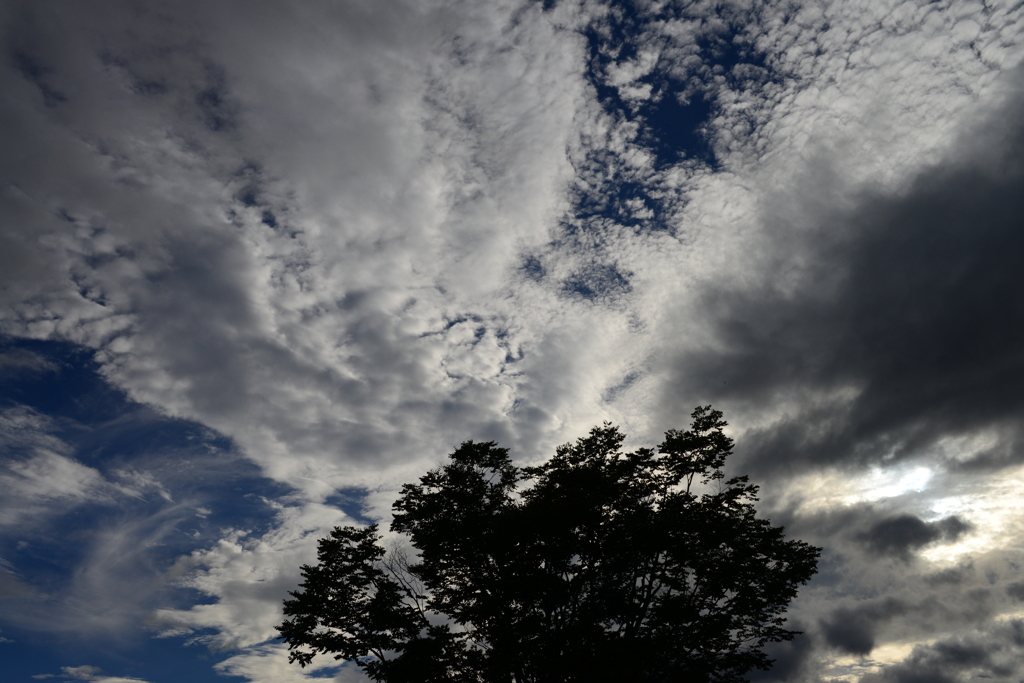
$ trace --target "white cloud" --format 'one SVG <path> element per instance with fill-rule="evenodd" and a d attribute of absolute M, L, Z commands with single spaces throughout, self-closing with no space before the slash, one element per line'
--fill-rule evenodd
<path fill-rule="evenodd" d="M 259 537 L 250 537 L 244 530 L 232 530 L 213 547 L 197 551 L 179 559 L 168 575 L 179 583 L 217 599 L 216 603 L 196 605 L 184 610 L 160 609 L 151 616 L 151 624 L 165 636 L 181 636 L 198 629 L 215 629 L 214 634 L 195 637 L 216 648 L 227 650 L 255 646 L 277 636 L 274 626 L 282 622 L 282 601 L 300 582 L 299 567 L 315 556 L 318 539 L 326 536 L 334 526 L 351 522 L 332 507 L 310 503 L 299 506 L 277 506 L 277 524 L 273 530 Z"/>
<path fill-rule="evenodd" d="M 52 678 L 60 678 L 64 680 L 76 680 L 89 681 L 93 683 L 148 683 L 142 679 L 131 677 L 112 677 L 101 674 L 101 669 L 97 667 L 89 665 L 82 665 L 71 667 L 61 667 L 61 674 L 41 674 L 33 675 L 32 678 L 42 680 Z"/>
<path fill-rule="evenodd" d="M 506 282 L 525 246 L 546 242 L 552 222 L 565 209 L 562 188 L 571 171 L 562 153 L 582 91 L 577 40 L 558 35 L 537 9 L 519 15 L 516 30 L 504 31 L 512 5 L 456 18 L 445 8 L 407 15 L 396 5 L 394 14 L 315 6 L 251 13 L 250 24 L 220 26 L 217 11 L 205 20 L 219 26 L 213 54 L 174 46 L 192 39 L 169 30 L 155 39 L 179 54 L 167 69 L 152 60 L 150 50 L 130 42 L 113 50 L 113 67 L 89 77 L 92 86 L 122 101 L 125 78 L 166 83 L 168 105 L 189 94 L 187 76 L 215 90 L 221 77 L 204 73 L 203 60 L 217 60 L 234 78 L 223 94 L 239 107 L 238 131 L 225 141 L 173 107 L 146 106 L 146 127 L 128 106 L 131 135 L 117 134 L 104 122 L 107 104 L 101 99 L 69 100 L 86 130 L 71 131 L 45 116 L 35 137 L 75 136 L 98 140 L 90 147 L 68 141 L 88 171 L 63 163 L 67 147 L 52 148 L 50 160 L 71 178 L 85 172 L 98 187 L 87 195 L 59 196 L 70 223 L 43 222 L 56 183 L 26 167 L 12 171 L 33 209 L 51 260 L 67 269 L 66 284 L 20 305 L 7 330 L 37 336 L 57 333 L 100 347 L 107 374 L 139 399 L 216 427 L 236 439 L 277 478 L 294 481 L 314 462 L 352 480 L 370 465 L 406 460 L 413 449 L 425 454 L 444 450 L 466 430 L 510 430 L 504 412 L 512 382 L 501 374 L 502 356 L 492 353 L 481 376 L 447 385 L 439 360 L 458 365 L 464 344 L 442 328 L 446 321 L 478 317 L 493 335 L 512 326 Z M 406 444 L 408 431 L 459 422 L 457 438 L 431 430 Z M 315 27 L 342 19 L 354 42 Z M 269 48 L 246 41 L 247 30 L 268 30 Z M 139 30 L 156 32 L 163 16 L 145 16 Z M 454 52 L 436 49 L 439 40 L 452 38 L 460 47 Z M 278 230 L 262 222 L 265 210 L 277 215 Z M 252 157 L 262 170 L 239 172 Z"/>
<path fill-rule="evenodd" d="M 13 527 L 24 522 L 33 523 L 43 516 L 81 503 L 108 500 L 113 488 L 96 469 L 81 464 L 71 457 L 65 444 L 51 434 L 52 426 L 46 418 L 33 411 L 22 408 L 8 408 L 0 413 L 0 436 L 8 453 L 21 453 L 22 458 L 8 460 L 0 471 L 0 484 L 8 492 L 0 503 L 0 526 Z"/>
<path fill-rule="evenodd" d="M 0 438 L 9 456 L 0 466 L 0 483 L 9 492 L 0 503 L 0 527 L 11 529 L 23 524 L 38 524 L 51 515 L 64 513 L 74 506 L 89 503 L 112 504 L 125 495 L 142 500 L 152 490 L 167 501 L 169 494 L 151 474 L 125 469 L 116 473 L 120 482 L 108 480 L 99 471 L 76 460 L 68 446 L 53 434 L 57 427 L 45 416 L 23 406 L 0 410 Z"/>
<path fill-rule="evenodd" d="M 248 649 L 217 664 L 215 668 L 220 674 L 241 677 L 254 683 L 305 683 L 311 680 L 325 680 L 325 673 L 336 673 L 330 679 L 341 683 L 355 683 L 369 680 L 361 672 L 350 665 L 335 671 L 339 664 L 328 657 L 316 660 L 308 667 L 301 669 L 293 664 L 288 664 L 286 647 L 279 644 L 269 644 Z"/>

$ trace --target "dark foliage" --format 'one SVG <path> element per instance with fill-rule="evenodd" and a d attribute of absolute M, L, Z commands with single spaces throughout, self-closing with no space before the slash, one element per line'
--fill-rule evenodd
<path fill-rule="evenodd" d="M 508 683 L 590 681 L 741 681 L 747 671 L 772 665 L 762 648 L 769 642 L 791 640 L 797 633 L 784 629 L 783 613 L 797 591 L 815 573 L 819 549 L 783 536 L 783 529 L 755 516 L 756 488 L 742 476 L 726 481 L 721 469 L 732 448 L 721 413 L 706 406 L 695 410 L 690 431 L 669 431 L 659 448 L 622 453 L 623 434 L 609 424 L 593 429 L 587 438 L 559 447 L 551 460 L 538 467 L 518 468 L 495 443 L 464 443 L 444 466 L 405 486 L 394 506 L 393 531 L 407 535 L 419 558 L 413 563 L 397 548 L 388 553 L 380 544 L 377 528 L 338 527 L 320 543 L 317 566 L 303 566 L 304 581 L 285 603 L 286 621 L 277 628 L 295 660 L 304 666 L 321 653 L 357 663 L 373 680 L 394 683 L 445 681 Z"/>

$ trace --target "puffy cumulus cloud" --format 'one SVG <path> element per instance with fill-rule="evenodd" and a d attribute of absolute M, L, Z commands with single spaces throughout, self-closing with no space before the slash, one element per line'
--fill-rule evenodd
<path fill-rule="evenodd" d="M 632 4 L 591 3 L 576 25 L 590 37 L 589 71 L 606 106 L 630 111 L 634 116 L 618 118 L 625 130 L 632 126 L 635 149 L 656 156 L 683 148 L 688 155 L 701 158 L 699 139 L 707 140 L 716 167 L 748 171 L 768 165 L 778 180 L 811 157 L 825 148 L 845 154 L 840 173 L 850 181 L 895 181 L 944 149 L 963 109 L 991 93 L 1002 70 L 1014 67 L 1024 54 L 1019 34 L 1020 8 L 1010 3 L 871 3 L 860 7 L 840 2 L 775 3 L 715 2 L 670 3 L 638 2 Z M 670 135 L 676 149 L 664 143 Z M 675 126 L 664 126 L 668 116 Z"/>
<path fill-rule="evenodd" d="M 335 525 L 354 522 L 343 517 L 336 508 L 324 505 L 307 504 L 284 507 L 279 504 L 274 527 L 267 533 L 251 536 L 247 530 L 230 530 L 212 547 L 197 550 L 181 558 L 168 570 L 168 576 L 182 585 L 216 599 L 214 603 L 193 605 L 187 609 L 157 609 L 149 621 L 164 637 L 189 635 L 198 630 L 213 629 L 213 633 L 194 636 L 193 641 L 206 643 L 217 649 L 226 650 L 255 646 L 277 636 L 274 626 L 283 621 L 281 600 L 300 583 L 300 566 L 316 556 L 317 540 Z"/>
<path fill-rule="evenodd" d="M 1023 56 L 1019 29 L 1020 9 L 1009 3 L 875 3 L 859 8 L 840 2 L 806 3 L 792 10 L 763 12 L 763 24 L 752 25 L 748 37 L 764 54 L 772 73 L 791 82 L 784 89 L 769 83 L 762 95 L 770 108 L 753 107 L 769 114 L 763 123 L 775 142 L 784 141 L 784 147 L 804 149 L 804 155 L 826 146 L 845 156 L 839 173 L 849 181 L 897 182 L 924 162 L 938 160 L 963 114 L 979 99 L 991 95 L 1003 70 L 1014 68 Z M 751 96 L 729 96 L 745 119 Z M 760 140 L 755 136 L 726 136 L 731 141 Z M 957 30 L 970 26 L 977 32 L 968 38 Z M 775 150 L 764 148 L 760 152 L 770 158 Z"/>
<path fill-rule="evenodd" d="M 326 672 L 333 674 L 333 681 L 367 681 L 360 670 L 351 666 L 342 667 L 329 657 L 320 657 L 310 666 L 302 669 L 288 663 L 288 650 L 284 645 L 274 642 L 277 632 L 274 627 L 283 621 L 282 599 L 301 582 L 299 567 L 315 557 L 317 541 L 334 525 L 355 522 L 339 516 L 338 509 L 309 503 L 279 508 L 275 528 L 269 533 L 254 536 L 242 530 L 231 531 L 215 545 L 180 558 L 168 573 L 178 584 L 196 590 L 215 600 L 209 604 L 199 604 L 183 609 L 157 609 L 148 617 L 148 624 L 162 637 L 186 637 L 189 644 L 202 643 L 215 650 L 229 652 L 231 656 L 216 665 L 216 670 L 223 675 L 243 677 L 255 682 L 321 680 Z"/>
<path fill-rule="evenodd" d="M 519 423 L 508 415 L 515 373 L 508 370 L 537 333 L 529 291 L 511 297 L 506 284 L 517 272 L 520 251 L 547 241 L 549 228 L 565 207 L 562 190 L 572 171 L 563 154 L 583 90 L 577 56 L 580 40 L 554 26 L 537 7 L 498 4 L 486 10 L 455 4 L 283 5 L 261 10 L 204 9 L 198 15 L 167 3 L 128 13 L 120 3 L 104 3 L 104 11 L 84 17 L 27 4 L 7 10 L 7 32 L 18 35 L 33 69 L 12 61 L 4 72 L 17 106 L 6 110 L 23 148 L 3 171 L 10 199 L 4 224 L 22 263 L 40 262 L 13 280 L 5 328 L 9 333 L 70 338 L 98 348 L 108 376 L 136 397 L 176 415 L 195 417 L 233 437 L 273 475 L 300 483 L 311 467 L 359 478 L 369 470 L 444 450 L 463 435 L 550 432 L 552 421 Z M 462 339 L 459 321 L 472 321 L 487 334 L 474 345 Z M 45 99 L 38 76 L 65 95 L 59 102 Z M 446 375 L 444 364 L 479 372 Z M 569 312 L 556 302 L 548 317 Z"/>

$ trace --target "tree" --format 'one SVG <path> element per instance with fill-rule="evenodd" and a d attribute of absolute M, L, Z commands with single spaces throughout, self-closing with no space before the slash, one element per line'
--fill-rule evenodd
<path fill-rule="evenodd" d="M 339 527 L 319 543 L 318 565 L 302 567 L 303 582 L 284 604 L 285 621 L 277 627 L 293 661 L 305 666 L 319 653 L 357 663 L 375 682 L 400 683 L 447 681 L 482 683 L 740 681 L 751 668 L 768 669 L 772 662 L 762 649 L 768 643 L 790 640 L 798 633 L 784 629 L 784 610 L 815 572 L 820 549 L 784 537 L 783 529 L 756 517 L 757 488 L 745 476 L 725 480 L 722 468 L 733 447 L 720 412 L 707 407 L 696 408 L 689 431 L 669 431 L 659 448 L 622 452 L 623 433 L 609 424 L 594 428 L 587 437 L 559 447 L 553 458 L 538 467 L 518 467 L 496 443 L 464 442 L 445 465 L 401 488 L 390 530 L 405 535 L 419 556 L 411 561 L 396 545 L 390 553 L 381 546 L 378 527 Z"/>

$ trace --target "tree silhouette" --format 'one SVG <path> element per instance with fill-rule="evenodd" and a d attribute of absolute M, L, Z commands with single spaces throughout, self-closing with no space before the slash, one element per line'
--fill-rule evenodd
<path fill-rule="evenodd" d="M 784 629 L 784 612 L 800 586 L 814 575 L 820 550 L 801 541 L 784 539 L 783 529 L 755 516 L 756 487 L 743 476 L 725 480 L 721 469 L 732 448 L 720 411 L 697 407 L 689 431 L 670 430 L 657 450 L 622 451 L 623 433 L 607 423 L 574 443 L 560 446 L 551 460 L 537 467 L 517 467 L 496 443 L 464 442 L 445 465 L 404 486 L 394 508 L 392 531 L 405 534 L 418 555 L 412 561 L 396 546 L 389 552 L 381 546 L 378 528 L 337 527 L 319 546 L 317 566 L 302 566 L 303 583 L 284 604 L 285 622 L 277 627 L 293 661 L 305 666 L 319 653 L 357 663 L 375 682 L 402 683 L 445 681 L 484 683 L 740 681 L 751 668 L 768 669 L 772 662 L 762 649 L 767 643 L 790 640 L 798 633 Z"/>

